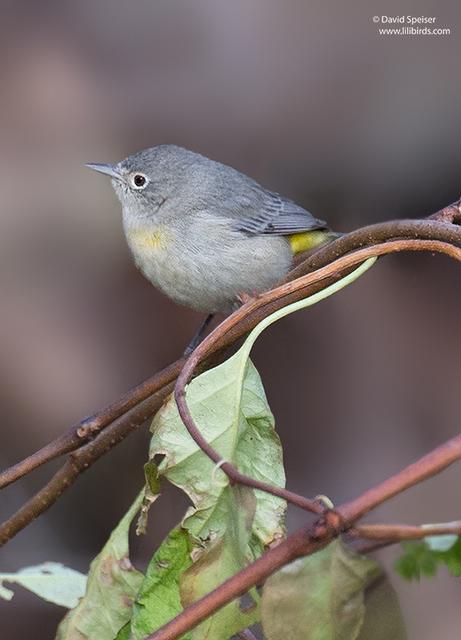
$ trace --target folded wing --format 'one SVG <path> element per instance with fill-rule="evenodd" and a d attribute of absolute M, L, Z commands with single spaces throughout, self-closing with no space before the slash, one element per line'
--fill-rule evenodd
<path fill-rule="evenodd" d="M 284 198 L 277 193 L 265 191 L 265 196 L 258 211 L 240 220 L 236 221 L 235 226 L 237 230 L 252 234 L 289 235 L 305 231 L 320 229 L 327 229 L 328 225 L 324 221 L 317 219 L 309 212 L 290 200 Z"/>

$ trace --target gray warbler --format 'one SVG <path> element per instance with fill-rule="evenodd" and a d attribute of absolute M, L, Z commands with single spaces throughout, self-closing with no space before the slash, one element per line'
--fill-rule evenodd
<path fill-rule="evenodd" d="M 90 168 L 110 176 L 113 187 L 122 205 L 124 233 L 137 266 L 148 280 L 176 302 L 209 314 L 187 351 L 197 345 L 205 328 L 215 313 L 227 313 L 235 309 L 245 297 L 256 295 L 272 288 L 284 278 L 292 264 L 293 256 L 327 242 L 338 235 L 329 230 L 327 224 L 290 200 L 259 185 L 256 181 L 232 168 L 175 145 L 160 145 L 133 154 L 116 164 L 86 164 Z"/>

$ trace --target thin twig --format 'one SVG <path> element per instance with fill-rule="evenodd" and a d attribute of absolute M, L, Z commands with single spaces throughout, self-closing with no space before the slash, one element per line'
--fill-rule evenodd
<path fill-rule="evenodd" d="M 312 525 L 303 527 L 289 536 L 278 546 L 268 551 L 261 557 L 227 580 L 221 585 L 188 607 L 171 621 L 146 638 L 146 640 L 175 640 L 213 614 L 222 607 L 248 591 L 254 586 L 265 581 L 272 573 L 300 556 L 307 556 L 326 546 L 332 539 L 354 527 L 355 523 L 365 513 L 386 501 L 393 496 L 406 490 L 409 486 L 408 481 L 409 477 L 413 478 L 414 484 L 439 473 L 453 462 L 461 457 L 461 434 L 438 447 L 433 453 L 422 458 L 374 488 L 372 492 L 366 492 L 354 500 L 331 511 Z M 416 527 L 416 537 L 420 537 L 420 527 Z M 389 482 L 393 487 L 393 491 L 389 492 Z M 420 467 L 419 477 L 415 470 Z"/>
<path fill-rule="evenodd" d="M 461 521 L 455 521 L 446 523 L 418 525 L 420 526 L 401 524 L 369 524 L 357 525 L 349 530 L 346 538 L 356 552 L 364 554 L 374 552 L 383 548 L 399 543 L 404 540 L 413 540 L 435 535 L 461 535 Z M 357 542 L 358 538 L 362 539 Z"/>
<path fill-rule="evenodd" d="M 351 544 L 353 549 L 359 553 L 371 553 L 392 545 L 397 544 L 403 540 L 417 540 L 428 536 L 455 535 L 461 535 L 461 520 L 456 520 L 452 522 L 445 522 L 438 524 L 423 524 L 419 525 L 397 524 L 361 524 L 351 528 L 347 533 L 347 541 Z"/>
<path fill-rule="evenodd" d="M 385 524 L 363 524 L 354 526 L 353 535 L 370 540 L 383 541 L 391 541 L 398 542 L 404 540 L 418 539 L 430 536 L 444 535 L 448 534 L 455 535 L 461 535 L 461 521 L 454 521 L 452 522 L 429 525 Z"/>

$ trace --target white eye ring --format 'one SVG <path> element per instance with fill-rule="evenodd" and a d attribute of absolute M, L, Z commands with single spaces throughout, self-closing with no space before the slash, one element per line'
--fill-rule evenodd
<path fill-rule="evenodd" d="M 147 177 L 143 174 L 139 172 L 136 172 L 131 178 L 131 184 L 133 188 L 137 190 L 141 190 L 145 188 L 147 185 L 149 181 Z"/>

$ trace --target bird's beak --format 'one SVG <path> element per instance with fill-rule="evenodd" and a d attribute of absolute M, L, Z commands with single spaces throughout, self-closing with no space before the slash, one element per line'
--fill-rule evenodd
<path fill-rule="evenodd" d="M 121 175 L 117 169 L 115 165 L 99 163 L 86 163 L 85 166 L 98 172 L 108 175 L 113 178 L 120 179 Z"/>

